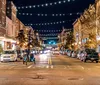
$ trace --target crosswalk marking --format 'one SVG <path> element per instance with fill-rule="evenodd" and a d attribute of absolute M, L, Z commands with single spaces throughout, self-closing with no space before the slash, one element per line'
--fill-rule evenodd
<path fill-rule="evenodd" d="M 85 68 L 83 66 L 79 65 L 84 71 Z"/>
<path fill-rule="evenodd" d="M 8 68 L 11 69 L 12 69 L 16 66 L 12 66 L 10 67 Z"/>
<path fill-rule="evenodd" d="M 34 65 L 32 64 L 28 66 L 21 64 L 23 65 L 17 65 L 11 64 L 13 65 L 9 64 L 11 65 L 7 64 L 9 65 L 0 65 L 0 69 L 25 69 L 23 68 L 33 69 L 31 68 L 35 69 L 39 68 L 44 69 L 59 69 L 72 70 L 77 69 L 78 70 L 80 69 L 85 70 L 89 70 L 87 71 L 97 68 L 95 69 L 100 69 L 100 66 L 90 66 L 90 67 L 79 65 Z"/>
<path fill-rule="evenodd" d="M 31 65 L 26 68 L 30 68 L 34 65 Z"/>
<path fill-rule="evenodd" d="M 67 67 L 70 69 L 73 69 L 68 65 Z"/>
<path fill-rule="evenodd" d="M 66 66 L 64 66 L 64 69 L 66 69 Z"/>
<path fill-rule="evenodd" d="M 53 70 L 53 65 L 51 67 Z"/>

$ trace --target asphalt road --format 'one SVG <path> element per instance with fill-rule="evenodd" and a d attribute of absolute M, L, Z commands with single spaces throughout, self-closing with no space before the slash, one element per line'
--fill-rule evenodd
<path fill-rule="evenodd" d="M 21 62 L 10 62 L 0 63 L 0 85 L 100 85 L 100 63 L 93 63 L 89 62 L 85 63 L 75 58 L 71 58 L 63 55 L 50 55 L 43 54 L 35 56 L 36 58 L 36 64 L 35 64 L 32 62 L 28 62 L 28 65 L 26 65 Z"/>

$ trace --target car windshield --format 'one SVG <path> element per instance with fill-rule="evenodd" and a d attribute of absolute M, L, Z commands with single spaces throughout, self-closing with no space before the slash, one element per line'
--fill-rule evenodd
<path fill-rule="evenodd" d="M 87 49 L 86 52 L 89 53 L 96 53 L 96 51 L 92 49 Z"/>
<path fill-rule="evenodd" d="M 12 51 L 4 51 L 3 54 L 14 54 L 16 52 Z"/>

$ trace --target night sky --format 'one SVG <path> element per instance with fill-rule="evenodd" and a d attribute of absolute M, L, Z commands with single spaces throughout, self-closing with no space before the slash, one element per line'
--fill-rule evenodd
<path fill-rule="evenodd" d="M 48 32 L 42 32 L 42 30 L 61 30 L 63 26 L 67 29 L 74 27 L 72 25 L 72 24 L 80 15 L 75 14 L 78 12 L 82 13 L 84 10 L 85 9 L 89 7 L 89 4 L 92 4 L 96 1 L 94 0 L 75 0 L 73 1 L 69 0 L 72 2 L 67 2 L 63 4 L 53 5 L 55 6 L 40 7 L 23 9 L 19 9 L 18 12 L 19 13 L 30 13 L 34 14 L 32 16 L 28 15 L 25 16 L 17 14 L 17 16 L 24 24 L 28 24 L 33 23 L 31 24 L 44 23 L 53 22 L 62 21 L 66 21 L 65 23 L 59 24 L 50 25 L 44 26 L 46 25 L 42 26 L 38 26 L 34 25 L 33 26 L 32 25 L 33 29 L 37 30 L 41 30 L 40 33 L 43 34 L 48 34 Z M 59 0 L 12 0 L 17 7 L 28 6 L 41 4 L 50 3 L 58 1 Z M 75 13 L 71 16 L 69 15 L 63 16 L 54 16 L 56 17 L 50 16 L 38 16 L 36 15 L 41 13 L 42 14 L 64 14 Z M 52 32 L 55 33 L 57 32 Z"/>

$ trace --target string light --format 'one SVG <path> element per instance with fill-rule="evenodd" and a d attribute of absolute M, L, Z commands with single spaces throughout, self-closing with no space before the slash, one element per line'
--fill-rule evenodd
<path fill-rule="evenodd" d="M 45 5 L 42 4 L 41 6 L 43 7 Z"/>
<path fill-rule="evenodd" d="M 44 16 L 54 16 L 52 17 L 57 16 L 55 17 L 60 16 L 66 16 L 64 15 L 68 16 L 77 15 L 81 15 L 81 12 L 73 13 L 61 14 L 62 13 L 58 14 L 39 14 L 27 13 L 20 13 L 20 12 L 17 14 L 22 15 L 31 15 Z"/>
<path fill-rule="evenodd" d="M 29 8 L 32 8 L 32 6 L 29 6 Z"/>
<path fill-rule="evenodd" d="M 33 7 L 35 8 L 37 6 L 34 5 Z"/>
<path fill-rule="evenodd" d="M 61 4 L 61 1 L 57 2 L 60 4 Z"/>
<path fill-rule="evenodd" d="M 30 15 L 32 15 L 31 13 Z"/>
<path fill-rule="evenodd" d="M 66 1 L 64 0 L 63 3 L 66 3 Z"/>
<path fill-rule="evenodd" d="M 53 5 L 53 3 L 50 3 L 50 5 Z"/>
<path fill-rule="evenodd" d="M 49 32 L 47 31 L 52 32 L 61 32 L 63 30 L 37 30 L 35 31 L 42 32 Z"/>
<path fill-rule="evenodd" d="M 56 33 L 54 34 L 38 34 L 41 36 L 56 36 L 60 33 Z M 51 32 L 49 29 L 48 32 Z"/>
<path fill-rule="evenodd" d="M 34 24 L 30 23 L 31 24 L 25 24 L 29 26 L 34 26 L 32 25 L 37 26 L 41 26 L 42 24 L 42 26 L 46 25 L 50 25 L 61 24 L 66 23 L 64 22 L 68 23 L 72 21 L 75 21 L 75 19 L 71 19 L 73 20 L 62 21 L 56 22 L 44 23 L 38 23 Z"/>
<path fill-rule="evenodd" d="M 70 1 L 74 2 L 76 0 L 63 0 L 61 1 L 49 3 L 47 3 L 40 5 L 39 4 L 37 5 L 25 6 L 18 7 L 18 9 L 20 9 L 30 8 L 34 8 L 39 7 L 37 8 L 41 7 L 43 7 L 47 6 L 45 7 L 49 6 L 61 4 L 63 4 L 67 2 L 72 2 Z"/>
<path fill-rule="evenodd" d="M 48 37 L 44 36 L 46 37 L 40 37 L 44 40 L 51 39 L 58 39 L 58 37 L 50 37 L 46 36 Z"/>
<path fill-rule="evenodd" d="M 27 24 L 31 26 L 34 25 L 38 26 L 39 24 L 39 26 L 42 25 L 48 25 L 59 24 L 65 23 L 65 21 L 58 21 L 60 22 L 56 22 L 44 23 L 32 24 Z"/>
<path fill-rule="evenodd" d="M 45 5 L 46 6 L 48 6 L 47 2 Z"/>
<path fill-rule="evenodd" d="M 70 0 L 67 1 L 70 2 Z"/>
<path fill-rule="evenodd" d="M 57 3 L 58 2 L 54 2 L 55 6 Z"/>

